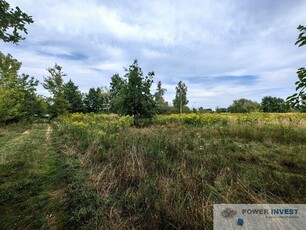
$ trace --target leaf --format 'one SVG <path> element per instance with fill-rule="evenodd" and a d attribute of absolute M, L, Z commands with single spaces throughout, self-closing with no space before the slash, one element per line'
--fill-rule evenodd
<path fill-rule="evenodd" d="M 297 93 L 295 93 L 290 97 L 296 97 L 297 95 Z"/>
<path fill-rule="evenodd" d="M 301 82 L 297 85 L 296 90 L 296 91 L 301 88 L 305 86 L 303 82 Z"/>

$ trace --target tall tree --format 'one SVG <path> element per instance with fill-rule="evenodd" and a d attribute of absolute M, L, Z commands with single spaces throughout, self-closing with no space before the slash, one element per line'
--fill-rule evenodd
<path fill-rule="evenodd" d="M 154 98 L 156 103 L 157 109 L 157 113 L 159 114 L 163 114 L 167 113 L 168 109 L 168 104 L 164 99 L 164 95 L 167 90 L 164 88 L 162 88 L 162 85 L 160 80 L 157 85 L 156 93 L 154 94 Z"/>
<path fill-rule="evenodd" d="M 28 118 L 33 116 L 35 112 L 38 108 L 37 103 L 38 96 L 36 94 L 36 87 L 39 82 L 33 78 L 35 77 L 30 77 L 27 75 L 23 74 L 19 77 L 18 72 L 22 64 L 15 59 L 9 54 L 7 56 L 0 52 L 0 122 L 16 121 L 22 118 Z"/>
<path fill-rule="evenodd" d="M 21 74 L 23 75 L 19 78 L 19 80 L 24 97 L 24 98 L 21 105 L 22 105 L 22 109 L 21 109 L 23 117 L 31 118 L 34 114 L 40 114 L 42 113 L 41 108 L 39 104 L 39 98 L 37 94 L 36 93 L 36 88 L 39 82 L 39 81 L 35 79 L 35 78 L 25 74 Z"/>
<path fill-rule="evenodd" d="M 123 79 L 118 75 L 120 74 L 116 74 L 112 76 L 110 86 L 109 92 L 110 94 L 110 108 L 111 112 L 118 113 L 120 110 L 121 102 L 120 93 L 125 83 Z"/>
<path fill-rule="evenodd" d="M 90 88 L 88 93 L 86 95 L 85 93 L 84 102 L 86 112 L 91 112 L 98 113 L 105 112 L 109 112 L 110 107 L 109 102 L 109 93 L 104 89 L 99 87 L 97 88 Z"/>
<path fill-rule="evenodd" d="M 64 95 L 64 84 L 63 77 L 67 76 L 66 74 L 62 72 L 62 67 L 57 64 L 52 68 L 48 68 L 47 71 L 49 72 L 50 76 L 44 77 L 44 80 L 43 87 L 49 91 L 51 95 L 48 99 L 50 112 L 53 117 L 55 117 L 59 115 L 64 114 L 68 112 L 69 104 Z"/>
<path fill-rule="evenodd" d="M 5 55 L 0 51 L 0 122 L 6 122 L 11 120 L 15 120 L 21 117 L 21 110 L 22 106 L 21 105 L 24 95 L 19 83 L 18 76 L 18 72 L 21 66 L 21 62 L 19 62 L 15 59 L 9 54 Z"/>
<path fill-rule="evenodd" d="M 84 110 L 83 100 L 81 91 L 78 88 L 71 79 L 68 82 L 63 85 L 63 91 L 64 97 L 68 102 L 69 103 L 68 107 L 68 111 L 71 113 L 79 112 L 83 112 Z"/>
<path fill-rule="evenodd" d="M 129 68 L 124 70 L 126 71 L 124 82 L 120 90 L 117 104 L 119 109 L 119 112 L 124 115 L 130 115 L 134 117 L 134 124 L 139 126 L 141 119 L 146 118 L 151 119 L 155 114 L 156 102 L 155 104 L 154 98 L 150 91 L 151 86 L 153 81 L 154 72 L 148 72 L 147 76 L 143 76 L 143 73 L 141 69 L 138 65 L 138 61 L 134 60 L 133 64 L 129 66 Z"/>
<path fill-rule="evenodd" d="M 27 34 L 26 24 L 30 24 L 34 22 L 31 16 L 29 16 L 25 13 L 21 11 L 19 7 L 17 7 L 14 9 L 10 7 L 10 4 L 3 0 L 0 0 L 0 39 L 4 41 L 5 42 L 12 42 L 16 44 L 21 40 L 26 39 L 21 35 L 21 31 Z"/>
<path fill-rule="evenodd" d="M 283 99 L 275 97 L 267 96 L 263 98 L 261 104 L 263 112 L 267 112 L 280 113 L 286 112 L 288 111 L 288 107 Z"/>
<path fill-rule="evenodd" d="M 156 93 L 154 95 L 155 101 L 157 102 L 159 101 L 164 102 L 164 98 L 163 97 L 165 93 L 167 90 L 164 88 L 162 88 L 162 84 L 160 80 L 157 85 Z"/>
<path fill-rule="evenodd" d="M 47 114 L 48 110 L 48 105 L 47 101 L 45 97 L 40 95 L 37 95 L 36 100 L 36 104 L 34 109 L 33 110 L 34 115 L 40 117 L 41 117 L 46 114 Z"/>
<path fill-rule="evenodd" d="M 306 91 L 305 93 L 306 87 L 306 68 L 302 67 L 298 69 L 297 73 L 298 77 L 298 81 L 295 82 L 296 88 L 297 93 L 295 93 L 287 98 L 287 103 L 292 107 L 304 112 L 306 112 Z M 296 28 L 301 31 L 295 44 L 296 45 L 300 47 L 305 45 L 306 43 L 306 27 L 301 25 L 300 25 Z"/>
<path fill-rule="evenodd" d="M 181 80 L 176 87 L 176 95 L 174 101 L 173 99 L 173 104 L 175 108 L 176 108 L 178 112 L 182 114 L 184 106 L 188 104 L 190 102 L 187 99 L 187 86 Z"/>

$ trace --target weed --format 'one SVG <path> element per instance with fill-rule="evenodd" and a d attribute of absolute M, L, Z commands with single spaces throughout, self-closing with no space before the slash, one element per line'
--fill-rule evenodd
<path fill-rule="evenodd" d="M 73 119 L 68 118 L 58 125 L 57 132 L 61 134 L 59 147 L 69 149 L 82 163 L 82 170 L 87 171 L 90 176 L 85 180 L 94 188 L 96 200 L 100 200 L 101 204 L 94 213 L 89 225 L 92 228 L 170 229 L 210 229 L 212 225 L 212 206 L 216 203 L 305 203 L 305 187 L 306 179 L 304 174 L 306 162 L 304 152 L 306 152 L 306 131 L 304 127 L 295 124 L 302 124 L 304 118 L 296 114 L 288 121 L 288 115 L 266 115 L 262 117 L 258 114 L 250 115 L 210 115 L 205 116 L 192 115 L 178 115 L 158 116 L 154 124 L 140 129 L 126 126 L 117 129 L 109 128 L 101 124 L 96 126 L 103 127 L 103 135 L 99 134 L 101 128 L 85 127 L 78 131 L 74 131 Z"/>

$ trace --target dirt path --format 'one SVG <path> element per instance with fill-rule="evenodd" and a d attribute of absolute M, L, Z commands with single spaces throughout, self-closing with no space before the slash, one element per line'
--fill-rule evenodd
<path fill-rule="evenodd" d="M 29 135 L 31 133 L 29 132 L 31 131 L 27 130 L 21 134 L 25 135 Z"/>
<path fill-rule="evenodd" d="M 52 132 L 52 127 L 48 124 L 47 128 L 46 135 L 47 140 L 49 140 L 51 132 Z"/>

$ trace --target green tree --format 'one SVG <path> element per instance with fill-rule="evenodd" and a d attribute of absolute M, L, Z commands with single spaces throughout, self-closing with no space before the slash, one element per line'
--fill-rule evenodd
<path fill-rule="evenodd" d="M 36 105 L 34 109 L 33 110 L 34 115 L 38 117 L 41 117 L 48 112 L 48 105 L 47 101 L 45 97 L 40 95 L 37 95 L 36 100 Z"/>
<path fill-rule="evenodd" d="M 86 95 L 85 93 L 84 102 L 86 112 L 91 112 L 98 113 L 105 112 L 109 112 L 110 107 L 109 102 L 109 93 L 104 89 L 99 87 L 97 88 L 90 88 L 88 93 Z"/>
<path fill-rule="evenodd" d="M 121 112 L 120 111 L 121 102 L 120 93 L 125 83 L 123 79 L 118 75 L 120 74 L 116 74 L 112 76 L 110 86 L 109 92 L 110 94 L 110 108 L 111 112 L 117 113 Z"/>
<path fill-rule="evenodd" d="M 26 118 L 30 118 L 34 116 L 34 114 L 41 114 L 39 103 L 39 98 L 37 94 L 36 93 L 36 88 L 39 82 L 39 81 L 35 79 L 35 78 L 25 74 L 21 74 L 23 75 L 19 78 L 19 80 L 24 97 L 24 98 L 21 105 L 22 116 Z"/>
<path fill-rule="evenodd" d="M 280 113 L 286 112 L 288 111 L 288 107 L 283 99 L 275 97 L 267 96 L 263 98 L 262 99 L 261 105 L 263 112 L 267 112 Z"/>
<path fill-rule="evenodd" d="M 295 82 L 296 88 L 297 93 L 295 93 L 286 99 L 288 104 L 293 108 L 297 109 L 301 111 L 306 112 L 306 91 L 305 93 L 306 85 L 306 68 L 302 67 L 298 69 L 297 73 L 298 77 L 298 81 Z M 300 47 L 306 44 L 306 34 L 305 36 L 306 31 L 306 27 L 301 25 L 300 25 L 296 28 L 301 31 L 295 44 L 296 45 L 298 44 L 299 48 Z"/>
<path fill-rule="evenodd" d="M 64 84 L 63 77 L 67 76 L 66 74 L 62 72 L 62 67 L 56 64 L 55 63 L 55 67 L 51 68 L 48 68 L 47 71 L 49 72 L 50 76 L 44 77 L 44 80 L 43 87 L 48 90 L 51 95 L 47 100 L 49 104 L 49 110 L 51 114 L 52 117 L 55 117 L 59 115 L 64 114 L 68 112 L 69 104 L 68 100 L 65 98 L 64 91 Z"/>
<path fill-rule="evenodd" d="M 79 112 L 83 112 L 84 110 L 83 100 L 81 91 L 78 88 L 71 79 L 68 82 L 63 85 L 63 91 L 64 97 L 68 102 L 69 103 L 68 107 L 68 111 L 71 113 Z"/>
<path fill-rule="evenodd" d="M 177 111 L 178 112 L 182 114 L 183 113 L 183 109 L 185 105 L 187 105 L 189 101 L 187 99 L 187 86 L 181 80 L 176 87 L 176 95 L 174 101 L 173 99 L 173 104 Z"/>
<path fill-rule="evenodd" d="M 19 33 L 23 32 L 27 34 L 26 24 L 30 24 L 34 22 L 31 16 L 29 16 L 25 13 L 21 11 L 19 7 L 17 7 L 14 9 L 10 8 L 10 4 L 3 0 L 0 0 L 0 39 L 4 41 L 5 42 L 12 42 L 16 44 L 21 40 L 26 39 Z"/>
<path fill-rule="evenodd" d="M 246 113 L 251 112 L 260 111 L 261 107 L 262 106 L 258 103 L 247 99 L 241 98 L 243 99 L 235 100 L 234 101 L 232 105 L 228 107 L 228 111 L 232 113 Z"/>
<path fill-rule="evenodd" d="M 19 62 L 10 55 L 11 54 L 5 55 L 0 52 L 0 122 L 16 121 L 22 118 L 29 118 L 33 116 L 37 107 L 37 101 L 36 88 L 38 81 L 28 75 L 23 74 L 20 76 L 17 74 L 21 66 L 21 62 Z"/>
<path fill-rule="evenodd" d="M 143 118 L 147 119 L 151 119 L 155 114 L 156 104 L 154 100 L 154 96 L 151 94 L 150 90 L 153 80 L 154 72 L 149 72 L 147 76 L 143 76 L 143 73 L 141 69 L 138 65 L 138 61 L 134 60 L 133 64 L 129 66 L 129 69 L 125 69 L 126 73 L 124 77 L 123 84 L 120 90 L 119 96 L 117 101 L 117 105 L 119 109 L 119 113 L 123 115 L 130 115 L 134 117 L 134 124 L 138 126 Z"/>
<path fill-rule="evenodd" d="M 168 104 L 164 99 L 164 95 L 167 90 L 164 88 L 162 88 L 162 85 L 160 80 L 157 85 L 156 93 L 154 95 L 154 99 L 156 103 L 157 109 L 157 113 L 159 114 L 163 114 L 167 113 L 168 108 Z"/>
<path fill-rule="evenodd" d="M 21 113 L 22 103 L 24 96 L 22 89 L 19 83 L 18 72 L 22 64 L 15 59 L 9 54 L 7 56 L 0 52 L 0 122 L 6 122 L 19 119 L 23 115 Z"/>
<path fill-rule="evenodd" d="M 191 113 L 192 111 L 189 107 L 185 105 L 184 107 L 183 105 L 183 109 L 184 113 Z"/>
<path fill-rule="evenodd" d="M 227 108 L 221 108 L 217 106 L 216 111 L 215 109 L 216 113 L 226 113 L 227 112 Z"/>

